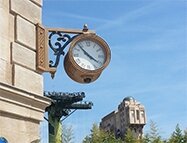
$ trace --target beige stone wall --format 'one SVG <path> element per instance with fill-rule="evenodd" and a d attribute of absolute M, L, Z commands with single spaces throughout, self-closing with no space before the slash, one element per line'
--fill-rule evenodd
<path fill-rule="evenodd" d="M 36 28 L 34 24 L 41 23 L 41 13 L 42 7 L 41 9 L 42 1 L 40 0 L 31 0 L 33 1 L 27 0 L 0 0 L 0 68 L 1 66 L 0 73 L 0 82 L 3 83 L 15 86 L 19 88 L 24 89 L 30 92 L 42 95 L 43 91 L 43 82 L 42 75 L 36 73 Z M 21 79 L 25 77 L 23 76 L 26 72 L 27 80 Z M 18 80 L 20 79 L 26 81 L 24 82 Z M 27 81 L 27 85 L 25 82 Z M 37 86 L 34 85 L 37 84 Z"/>
<path fill-rule="evenodd" d="M 39 73 L 36 72 L 36 24 L 41 22 L 42 0 L 0 0 L 0 136 L 3 136 L 8 139 L 9 143 L 30 143 L 35 140 L 39 139 L 39 122 L 43 119 L 43 115 L 45 107 L 50 104 L 50 100 L 44 97 L 43 96 L 43 76 Z"/>

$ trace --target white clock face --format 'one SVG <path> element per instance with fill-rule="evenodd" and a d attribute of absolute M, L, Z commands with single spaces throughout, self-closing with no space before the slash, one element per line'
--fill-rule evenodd
<path fill-rule="evenodd" d="M 104 52 L 102 47 L 100 45 L 93 41 L 89 40 L 82 40 L 75 44 L 75 45 L 72 50 L 73 58 L 76 63 L 82 68 L 88 70 L 96 70 L 102 67 L 105 62 L 106 58 L 105 52 Z"/>

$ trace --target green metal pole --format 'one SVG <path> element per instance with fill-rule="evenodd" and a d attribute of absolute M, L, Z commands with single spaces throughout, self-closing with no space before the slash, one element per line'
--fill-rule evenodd
<path fill-rule="evenodd" d="M 50 111 L 53 110 L 53 108 L 50 110 L 49 110 L 48 114 L 49 126 L 49 143 L 62 143 L 62 124 L 59 118 L 54 116 L 53 115 L 54 112 L 53 111 Z"/>
<path fill-rule="evenodd" d="M 61 93 L 59 94 L 55 92 L 48 95 L 46 96 L 53 100 L 52 104 L 48 107 L 47 106 L 46 110 L 48 113 L 49 132 L 49 143 L 62 143 L 62 124 L 61 120 L 60 120 L 62 116 L 72 115 L 68 113 L 72 110 L 70 109 L 92 109 L 90 108 L 94 105 L 90 102 L 82 104 L 81 103 L 73 104 L 75 103 L 83 100 L 84 96 L 83 92 L 76 94 L 74 94 L 62 96 Z"/>

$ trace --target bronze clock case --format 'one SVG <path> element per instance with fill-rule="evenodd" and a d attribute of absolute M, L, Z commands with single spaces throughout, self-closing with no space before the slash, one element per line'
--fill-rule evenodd
<path fill-rule="evenodd" d="M 64 63 L 64 67 L 66 72 L 70 78 L 80 83 L 89 83 L 94 81 L 99 77 L 102 72 L 107 66 L 109 63 L 111 58 L 111 54 L 110 49 L 107 43 L 100 37 L 94 34 L 81 34 L 74 38 L 74 39 L 71 43 L 69 50 L 65 57 Z M 84 69 L 78 65 L 75 61 L 73 57 L 73 49 L 77 42 L 84 41 L 84 40 L 88 40 L 92 41 L 96 43 L 100 46 L 101 46 L 105 54 L 105 61 L 101 67 L 95 70 L 92 70 Z"/>

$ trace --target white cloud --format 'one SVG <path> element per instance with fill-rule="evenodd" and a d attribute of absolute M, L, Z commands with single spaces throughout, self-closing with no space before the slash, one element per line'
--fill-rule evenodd
<path fill-rule="evenodd" d="M 152 11 L 154 11 L 154 6 L 155 8 L 158 3 L 159 2 L 152 2 L 152 3 L 145 5 L 139 8 L 124 14 L 125 15 L 120 15 L 122 16 L 115 18 L 117 19 L 113 19 L 98 27 L 97 28 L 96 30 L 98 31 L 99 30 L 103 30 L 115 28 L 114 29 L 121 27 L 119 26 L 123 26 L 125 30 L 126 26 L 125 28 L 125 23 L 126 23 L 131 20 L 136 19 L 142 16 L 147 14 Z"/>
<path fill-rule="evenodd" d="M 93 17 L 90 17 L 77 14 L 66 12 L 63 11 L 62 13 L 61 11 L 59 12 L 50 13 L 50 15 L 53 15 L 57 17 L 61 17 L 61 16 L 75 19 L 87 21 L 100 22 L 104 23 L 107 22 L 111 22 L 111 21 L 106 19 Z"/>

